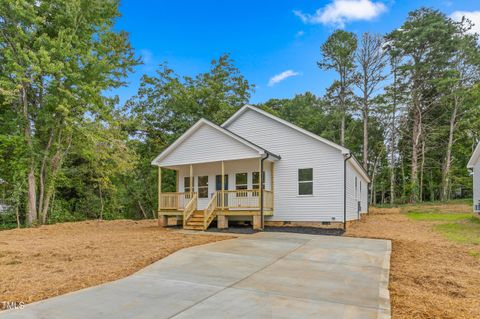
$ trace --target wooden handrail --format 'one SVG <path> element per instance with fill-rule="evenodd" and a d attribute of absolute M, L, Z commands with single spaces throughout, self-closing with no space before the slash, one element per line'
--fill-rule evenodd
<path fill-rule="evenodd" d="M 189 220 L 196 209 L 197 207 L 197 200 L 198 196 L 197 193 L 193 193 L 192 196 L 192 197 L 186 206 L 183 212 L 183 226 L 185 227 L 186 224 L 188 220 Z"/>
<path fill-rule="evenodd" d="M 260 189 L 246 189 L 244 190 L 224 190 L 224 206 L 222 207 L 221 195 L 221 191 L 217 191 L 217 208 L 222 209 L 236 208 L 259 209 L 259 201 Z M 269 209 L 273 209 L 273 192 L 264 189 L 264 208 Z"/>
<path fill-rule="evenodd" d="M 190 198 L 190 193 L 182 192 L 166 192 L 160 194 L 160 206 L 159 204 L 160 209 L 162 209 L 183 210 L 188 202 Z"/>
<path fill-rule="evenodd" d="M 215 217 L 215 215 L 217 207 L 217 196 L 219 192 L 215 192 L 212 197 L 210 201 L 204 211 L 204 230 L 206 230 Z"/>

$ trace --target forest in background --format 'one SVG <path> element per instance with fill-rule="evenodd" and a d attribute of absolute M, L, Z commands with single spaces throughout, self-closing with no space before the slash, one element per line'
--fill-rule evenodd
<path fill-rule="evenodd" d="M 123 105 L 106 93 L 113 89 L 126 85 L 126 76 L 141 62 L 130 45 L 127 32 L 112 29 L 119 14 L 117 1 L 68 1 L 54 0 L 35 2 L 22 0 L 0 3 L 0 206 L 0 228 L 90 219 L 152 218 L 156 216 L 157 171 L 149 162 L 201 117 L 220 124 L 250 100 L 256 86 L 243 76 L 230 55 L 225 54 L 213 60 L 208 71 L 191 77 L 178 74 L 165 63 L 158 66 L 155 76 L 144 75 L 138 93 Z M 472 183 L 466 164 L 480 136 L 480 52 L 478 35 L 471 34 L 471 21 L 456 22 L 434 9 L 420 8 L 410 13 L 401 27 L 386 34 L 356 34 L 341 30 L 334 31 L 323 44 L 319 42 L 318 63 L 311 66 L 321 72 L 336 72 L 336 79 L 321 97 L 307 91 L 288 99 L 271 99 L 257 106 L 303 128 L 351 149 L 371 177 L 370 200 L 372 205 L 442 200 L 471 197 Z M 164 171 L 163 191 L 174 191 L 176 178 L 171 171 Z"/>

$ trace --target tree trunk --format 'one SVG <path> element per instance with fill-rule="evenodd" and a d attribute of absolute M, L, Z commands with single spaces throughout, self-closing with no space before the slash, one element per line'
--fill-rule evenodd
<path fill-rule="evenodd" d="M 100 216 L 99 220 L 103 220 L 104 203 L 102 193 L 102 189 L 100 183 L 99 184 L 99 195 L 101 203 Z"/>
<path fill-rule="evenodd" d="M 419 185 L 418 178 L 418 155 L 421 133 L 421 112 L 416 101 L 413 110 L 413 116 L 412 139 L 412 151 L 411 166 L 412 164 L 411 171 L 411 187 L 410 202 L 414 203 L 418 201 L 419 190 L 418 185 Z"/>
<path fill-rule="evenodd" d="M 17 224 L 17 228 L 20 228 L 20 222 L 19 213 L 19 209 L 18 202 L 15 207 L 16 219 Z"/>
<path fill-rule="evenodd" d="M 38 211 L 41 215 L 42 214 L 44 203 L 45 188 L 46 166 L 49 150 L 50 150 L 53 139 L 53 130 L 52 128 L 49 138 L 48 142 L 44 151 L 44 155 L 42 161 L 39 177 L 39 184 L 40 189 L 39 190 Z M 42 217 L 42 220 L 46 219 Z"/>
<path fill-rule="evenodd" d="M 451 155 L 453 144 L 454 133 L 456 125 L 457 116 L 459 103 L 458 97 L 454 97 L 454 107 L 453 111 L 451 115 L 449 130 L 449 136 L 448 138 L 446 154 L 444 166 L 442 172 L 442 185 L 441 200 L 445 201 L 449 199 L 450 178 L 451 162 Z"/>
<path fill-rule="evenodd" d="M 344 146 L 345 144 L 345 119 L 345 111 L 342 115 L 341 124 L 341 135 L 340 140 L 341 146 Z"/>
<path fill-rule="evenodd" d="M 422 142 L 421 160 L 420 171 L 419 193 L 419 201 L 422 202 L 423 200 L 423 182 L 424 172 L 425 154 L 425 139 L 423 139 Z"/>
<path fill-rule="evenodd" d="M 393 84 L 393 98 L 392 121 L 391 131 L 390 144 L 390 204 L 394 205 L 395 197 L 395 140 L 396 126 L 395 128 L 396 122 L 396 109 L 397 105 L 396 90 L 397 89 L 396 64 L 394 64 L 393 77 L 394 75 Z"/>
<path fill-rule="evenodd" d="M 148 218 L 146 213 L 142 205 L 140 200 L 137 200 L 137 202 L 141 211 L 143 215 L 144 219 L 147 219 Z"/>
<path fill-rule="evenodd" d="M 368 171 L 368 146 L 369 148 L 368 141 L 368 115 L 369 117 L 368 103 L 364 100 L 365 106 L 364 104 L 364 109 L 363 130 L 363 166 L 366 171 Z"/>
<path fill-rule="evenodd" d="M 29 161 L 28 184 L 28 201 L 27 205 L 28 209 L 27 216 L 27 225 L 31 225 L 35 223 L 37 219 L 36 194 L 35 171 L 35 163 L 33 146 L 31 134 L 31 126 L 28 109 L 28 103 L 26 85 L 24 82 L 21 89 L 21 98 L 23 110 L 23 114 L 25 123 L 24 133 L 24 137 L 27 143 L 29 149 L 30 157 Z"/>

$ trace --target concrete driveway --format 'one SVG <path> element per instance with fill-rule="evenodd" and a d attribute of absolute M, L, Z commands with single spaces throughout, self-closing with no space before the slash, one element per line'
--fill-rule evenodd
<path fill-rule="evenodd" d="M 388 288 L 389 268 L 391 246 L 390 241 L 368 239 L 277 233 L 257 233 L 257 234 L 181 250 L 124 279 L 71 293 L 28 305 L 24 309 L 1 312 L 0 318 L 157 318 L 301 318 L 390 318 L 390 304 Z"/>

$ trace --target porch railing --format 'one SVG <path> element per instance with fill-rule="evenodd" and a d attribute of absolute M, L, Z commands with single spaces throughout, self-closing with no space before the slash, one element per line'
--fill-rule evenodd
<path fill-rule="evenodd" d="M 165 193 L 161 193 L 160 198 L 160 207 L 161 209 L 172 210 L 184 210 L 185 206 L 189 203 L 191 195 L 191 193 L 187 192 L 169 192 Z"/>
<path fill-rule="evenodd" d="M 193 193 L 191 199 L 189 197 L 189 200 L 183 212 L 183 225 L 185 228 L 185 226 L 197 208 L 197 193 Z"/>
<path fill-rule="evenodd" d="M 216 191 L 217 197 L 217 208 L 222 209 L 260 209 L 259 194 L 260 193 L 258 189 L 254 189 L 252 190 L 224 190 L 223 203 L 222 202 L 222 196 L 221 191 Z M 273 208 L 273 193 L 270 191 L 264 190 L 263 194 L 264 196 L 264 208 L 269 209 Z"/>
<path fill-rule="evenodd" d="M 210 224 L 214 219 L 216 215 L 217 205 L 217 198 L 218 192 L 217 192 L 215 193 L 214 193 L 209 203 L 205 209 L 204 212 L 204 230 L 206 230 Z"/>

